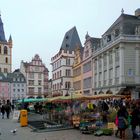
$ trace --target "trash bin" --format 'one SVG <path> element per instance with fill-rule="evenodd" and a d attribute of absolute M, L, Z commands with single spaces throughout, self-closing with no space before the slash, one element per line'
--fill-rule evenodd
<path fill-rule="evenodd" d="M 23 126 L 27 126 L 28 124 L 27 111 L 28 110 L 21 110 L 20 113 L 20 125 Z"/>

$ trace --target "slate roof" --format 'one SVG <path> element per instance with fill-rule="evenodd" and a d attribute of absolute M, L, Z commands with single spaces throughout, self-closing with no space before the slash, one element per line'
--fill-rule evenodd
<path fill-rule="evenodd" d="M 9 79 L 11 83 L 26 83 L 26 80 L 23 74 L 17 69 L 18 70 L 16 70 L 12 73 L 8 73 L 8 79 Z M 24 81 L 21 80 L 22 78 L 23 80 Z M 20 79 L 19 81 L 17 80 Z M 15 82 L 14 80 L 15 78 Z"/>
<path fill-rule="evenodd" d="M 10 82 L 8 78 L 1 72 L 0 73 L 0 82 Z"/>
<path fill-rule="evenodd" d="M 98 38 L 92 37 L 87 34 L 85 38 L 86 38 L 86 40 L 84 44 L 86 44 L 89 40 L 91 42 L 92 46 L 91 47 L 96 50 L 97 49 L 101 47 L 101 43 L 100 45 L 101 41 L 101 38 Z"/>
<path fill-rule="evenodd" d="M 5 38 L 5 35 L 3 25 L 3 23 L 1 18 L 1 14 L 0 16 L 0 41 L 3 42 L 7 42 Z"/>
<path fill-rule="evenodd" d="M 75 26 L 73 28 L 66 32 L 61 46 L 60 50 L 65 50 L 65 51 L 69 50 L 69 52 L 70 52 L 74 51 L 77 45 L 80 45 L 78 46 L 82 47 L 81 43 L 77 30 Z"/>
<path fill-rule="evenodd" d="M 115 26 L 120 24 L 120 25 L 125 23 L 123 22 L 127 23 L 125 22 L 129 23 L 133 23 L 133 24 L 137 22 L 139 22 L 140 24 L 140 18 L 134 15 L 123 14 L 123 12 L 118 18 L 110 27 L 103 35 L 105 34 L 114 28 Z"/>

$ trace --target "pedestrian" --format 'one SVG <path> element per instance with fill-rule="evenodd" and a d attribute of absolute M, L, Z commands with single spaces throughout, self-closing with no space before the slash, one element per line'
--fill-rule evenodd
<path fill-rule="evenodd" d="M 131 125 L 133 137 L 133 140 L 134 140 L 138 138 L 139 138 L 139 137 L 136 131 L 136 127 L 140 125 L 140 103 L 137 103 L 133 110 L 131 114 Z"/>
<path fill-rule="evenodd" d="M 4 119 L 5 111 L 5 104 L 2 104 L 1 111 L 2 115 L 2 119 Z"/>
<path fill-rule="evenodd" d="M 10 102 L 7 102 L 7 105 L 6 103 L 5 108 L 7 119 L 9 119 L 11 108 Z"/>
<path fill-rule="evenodd" d="M 117 113 L 118 119 L 118 129 L 120 132 L 120 138 L 123 140 L 125 139 L 125 131 L 128 126 L 127 122 L 129 121 L 127 121 L 128 117 L 128 113 L 125 106 L 120 106 L 120 108 Z"/>

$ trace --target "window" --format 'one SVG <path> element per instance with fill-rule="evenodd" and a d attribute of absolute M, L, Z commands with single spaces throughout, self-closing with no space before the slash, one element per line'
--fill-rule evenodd
<path fill-rule="evenodd" d="M 42 88 L 39 87 L 38 89 L 38 93 L 41 93 L 42 89 Z"/>
<path fill-rule="evenodd" d="M 66 65 L 70 65 L 70 58 L 67 58 L 66 61 Z"/>
<path fill-rule="evenodd" d="M 81 81 L 77 81 L 75 82 L 74 83 L 74 89 L 76 90 L 80 90 L 81 88 Z"/>
<path fill-rule="evenodd" d="M 85 73 L 91 70 L 91 61 L 83 65 L 83 73 Z"/>
<path fill-rule="evenodd" d="M 66 48 L 69 47 L 68 43 L 67 45 L 66 43 Z"/>
<path fill-rule="evenodd" d="M 29 92 L 30 93 L 34 93 L 34 87 L 30 87 L 28 88 Z"/>
<path fill-rule="evenodd" d="M 35 68 L 36 73 L 37 72 L 39 71 L 39 67 L 37 65 Z"/>
<path fill-rule="evenodd" d="M 81 67 L 79 67 L 73 70 L 73 76 L 77 76 L 81 75 Z"/>
<path fill-rule="evenodd" d="M 38 80 L 38 85 L 41 85 L 41 80 Z"/>
<path fill-rule="evenodd" d="M 2 49 L 0 45 L 0 55 L 2 53 Z"/>
<path fill-rule="evenodd" d="M 8 72 L 7 68 L 4 68 L 4 73 L 7 73 Z"/>
<path fill-rule="evenodd" d="M 71 76 L 71 70 L 67 69 L 66 70 L 66 76 Z"/>
<path fill-rule="evenodd" d="M 28 81 L 29 85 L 34 85 L 34 80 L 30 80 Z"/>
<path fill-rule="evenodd" d="M 2 72 L 2 71 L 0 67 L 0 72 Z"/>
<path fill-rule="evenodd" d="M 110 42 L 111 40 L 111 35 L 107 35 L 107 42 Z"/>
<path fill-rule="evenodd" d="M 65 82 L 65 88 L 68 89 L 72 86 L 70 84 L 72 83 L 68 82 Z"/>
<path fill-rule="evenodd" d="M 21 78 L 22 83 L 24 80 L 24 78 Z"/>
<path fill-rule="evenodd" d="M 5 61 L 5 63 L 8 63 L 8 58 L 6 56 Z"/>
<path fill-rule="evenodd" d="M 33 78 L 32 79 L 34 78 L 34 73 L 29 73 L 29 78 Z"/>
<path fill-rule="evenodd" d="M 13 93 L 14 92 L 17 90 L 13 89 Z"/>
<path fill-rule="evenodd" d="M 118 79 L 120 72 L 120 67 L 116 67 L 115 73 L 115 77 L 117 77 Z"/>
<path fill-rule="evenodd" d="M 89 88 L 91 88 L 91 77 L 84 79 L 83 83 L 83 87 L 84 89 Z"/>
<path fill-rule="evenodd" d="M 24 89 L 22 89 L 22 92 L 24 92 Z"/>
<path fill-rule="evenodd" d="M 8 54 L 7 46 L 5 46 L 4 49 L 4 54 Z"/>
<path fill-rule="evenodd" d="M 104 71 L 104 80 L 107 80 L 107 71 Z"/>
<path fill-rule="evenodd" d="M 20 91 L 20 89 L 16 89 L 18 90 L 19 93 Z"/>
<path fill-rule="evenodd" d="M 89 50 L 86 50 L 85 53 L 85 58 L 89 56 Z"/>
<path fill-rule="evenodd" d="M 120 32 L 119 29 L 116 29 L 115 32 L 115 37 L 119 36 Z"/>
<path fill-rule="evenodd" d="M 60 78 L 61 76 L 61 69 L 60 71 Z"/>

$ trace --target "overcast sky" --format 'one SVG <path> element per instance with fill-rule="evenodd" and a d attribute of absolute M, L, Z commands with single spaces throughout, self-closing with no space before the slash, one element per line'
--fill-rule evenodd
<path fill-rule="evenodd" d="M 116 19 L 120 16 L 122 7 L 124 9 L 124 13 L 133 15 L 135 10 L 140 7 L 140 0 L 116 0 L 118 1 L 112 0 L 0 0 L 1 17 L 4 24 L 4 28 L 6 37 L 7 40 L 10 34 L 12 35 L 13 43 L 13 59 L 12 63 L 13 70 L 19 68 L 21 60 L 29 62 L 33 58 L 35 54 L 39 54 L 46 66 L 49 70 L 51 76 L 51 67 L 50 65 L 51 61 L 51 57 L 55 55 L 59 50 L 61 46 L 65 32 L 72 28 L 74 26 L 76 26 L 80 38 L 83 45 L 85 38 L 87 30 L 90 36 L 99 37 L 111 26 Z"/>

